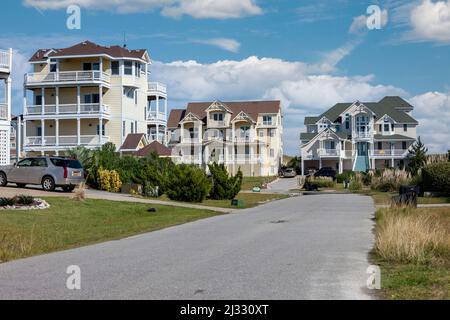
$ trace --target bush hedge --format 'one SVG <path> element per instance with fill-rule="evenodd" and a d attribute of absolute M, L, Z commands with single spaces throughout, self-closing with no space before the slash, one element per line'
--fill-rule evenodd
<path fill-rule="evenodd" d="M 339 183 L 344 183 L 345 181 L 349 182 L 354 176 L 354 172 L 352 171 L 345 171 L 341 174 L 336 175 L 336 182 Z"/>
<path fill-rule="evenodd" d="M 450 162 L 444 163 L 440 163 L 432 164 L 427 166 L 422 169 L 422 180 L 424 191 L 441 192 L 445 193 L 450 194 Z"/>
<path fill-rule="evenodd" d="M 240 168 L 235 176 L 229 176 L 228 172 L 224 165 L 222 164 L 213 163 L 208 166 L 211 174 L 212 183 L 212 187 L 209 196 L 210 199 L 217 200 L 231 200 L 240 192 L 242 183 L 243 175 Z"/>
<path fill-rule="evenodd" d="M 189 165 L 182 164 L 174 167 L 169 178 L 167 188 L 167 195 L 171 200 L 191 202 L 202 202 L 208 195 L 211 189 L 211 184 L 209 179 L 202 168 Z"/>

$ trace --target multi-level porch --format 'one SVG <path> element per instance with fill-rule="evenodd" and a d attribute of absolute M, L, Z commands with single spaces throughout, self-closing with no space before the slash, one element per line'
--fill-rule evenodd
<path fill-rule="evenodd" d="M 12 81 L 11 77 L 12 63 L 12 49 L 7 50 L 0 50 L 0 123 L 0 165 L 8 165 L 10 162 L 10 131 L 11 109 L 11 100 Z"/>
<path fill-rule="evenodd" d="M 147 139 L 151 141 L 155 140 L 164 144 L 167 144 L 167 111 L 168 107 L 167 100 L 167 88 L 164 84 L 157 82 L 149 82 L 148 85 L 147 97 L 148 103 L 146 111 L 147 129 Z"/>
<path fill-rule="evenodd" d="M 96 148 L 108 142 L 110 138 L 105 135 L 105 125 L 108 120 L 100 120 L 96 118 L 79 118 L 75 119 L 52 119 L 24 120 L 23 126 L 24 140 L 24 152 L 34 152 L 42 154 L 59 154 L 59 152 L 67 151 L 78 146 L 83 146 L 89 148 Z"/>

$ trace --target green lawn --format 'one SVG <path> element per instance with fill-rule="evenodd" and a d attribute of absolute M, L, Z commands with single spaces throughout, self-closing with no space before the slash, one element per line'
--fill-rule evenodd
<path fill-rule="evenodd" d="M 372 263 L 380 266 L 381 270 L 381 282 L 382 288 L 381 292 L 382 298 L 402 300 L 450 299 L 450 251 L 446 251 L 447 253 L 439 259 L 432 259 L 426 264 L 401 263 L 393 261 L 388 261 L 384 260 L 374 251 L 372 258 Z M 432 220 L 445 227 L 447 231 L 447 239 L 450 246 L 450 208 L 424 208 L 420 209 L 412 209 L 412 214 L 429 215 Z M 379 210 L 377 214 L 377 228 L 379 228 L 382 217 Z M 384 213 L 391 214 L 392 210 L 385 209 Z"/>
<path fill-rule="evenodd" d="M 256 193 L 241 193 L 234 198 L 244 201 L 244 205 L 241 209 L 254 207 L 264 202 L 269 201 L 283 199 L 290 197 L 288 195 L 278 194 Z M 206 206 L 226 208 L 237 208 L 231 205 L 231 200 L 210 200 L 208 199 L 199 204 Z M 172 201 L 165 195 L 159 197 L 158 200 L 168 201 Z"/>
<path fill-rule="evenodd" d="M 245 177 L 243 178 L 241 190 L 250 190 L 255 187 L 257 186 L 259 187 L 264 183 L 269 183 L 277 179 L 277 177 L 273 176 L 275 177 Z"/>
<path fill-rule="evenodd" d="M 200 219 L 218 215 L 219 213 L 206 210 L 184 208 L 126 202 L 118 202 L 103 200 L 86 200 L 82 202 L 67 198 L 46 198 L 52 207 L 45 210 L 17 211 L 0 211 L 0 262 L 61 250 L 114 239 L 118 239 L 137 234 L 156 230 Z M 154 213 L 147 212 L 148 207 L 155 207 L 158 211 Z"/>

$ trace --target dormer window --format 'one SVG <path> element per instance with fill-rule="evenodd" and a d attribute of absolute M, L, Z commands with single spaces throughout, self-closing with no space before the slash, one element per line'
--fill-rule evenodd
<path fill-rule="evenodd" d="M 263 117 L 263 125 L 272 125 L 272 116 L 266 115 L 264 116 Z"/>
<path fill-rule="evenodd" d="M 223 113 L 213 113 L 212 115 L 212 119 L 215 121 L 223 121 Z"/>
<path fill-rule="evenodd" d="M 408 128 L 407 124 L 403 124 L 403 131 L 406 132 L 407 132 Z"/>

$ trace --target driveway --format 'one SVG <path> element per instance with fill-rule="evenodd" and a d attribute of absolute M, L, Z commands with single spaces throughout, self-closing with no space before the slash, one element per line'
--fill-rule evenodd
<path fill-rule="evenodd" d="M 367 276 L 365 272 L 368 266 L 367 255 L 373 245 L 372 222 L 374 208 L 372 198 L 356 195 L 316 195 L 297 197 L 270 203 L 263 206 L 211 218 L 129 238 L 11 262 L 0 265 L 0 299 L 370 299 L 371 295 L 365 288 Z M 67 275 L 66 270 L 69 265 L 78 265 L 81 270 L 81 290 L 67 290 L 66 285 Z"/>
<path fill-rule="evenodd" d="M 267 189 L 262 190 L 262 192 L 271 193 L 291 193 L 293 192 L 289 190 L 297 189 L 298 187 L 298 177 L 294 177 L 296 178 L 279 178 L 271 183 L 269 184 Z"/>

